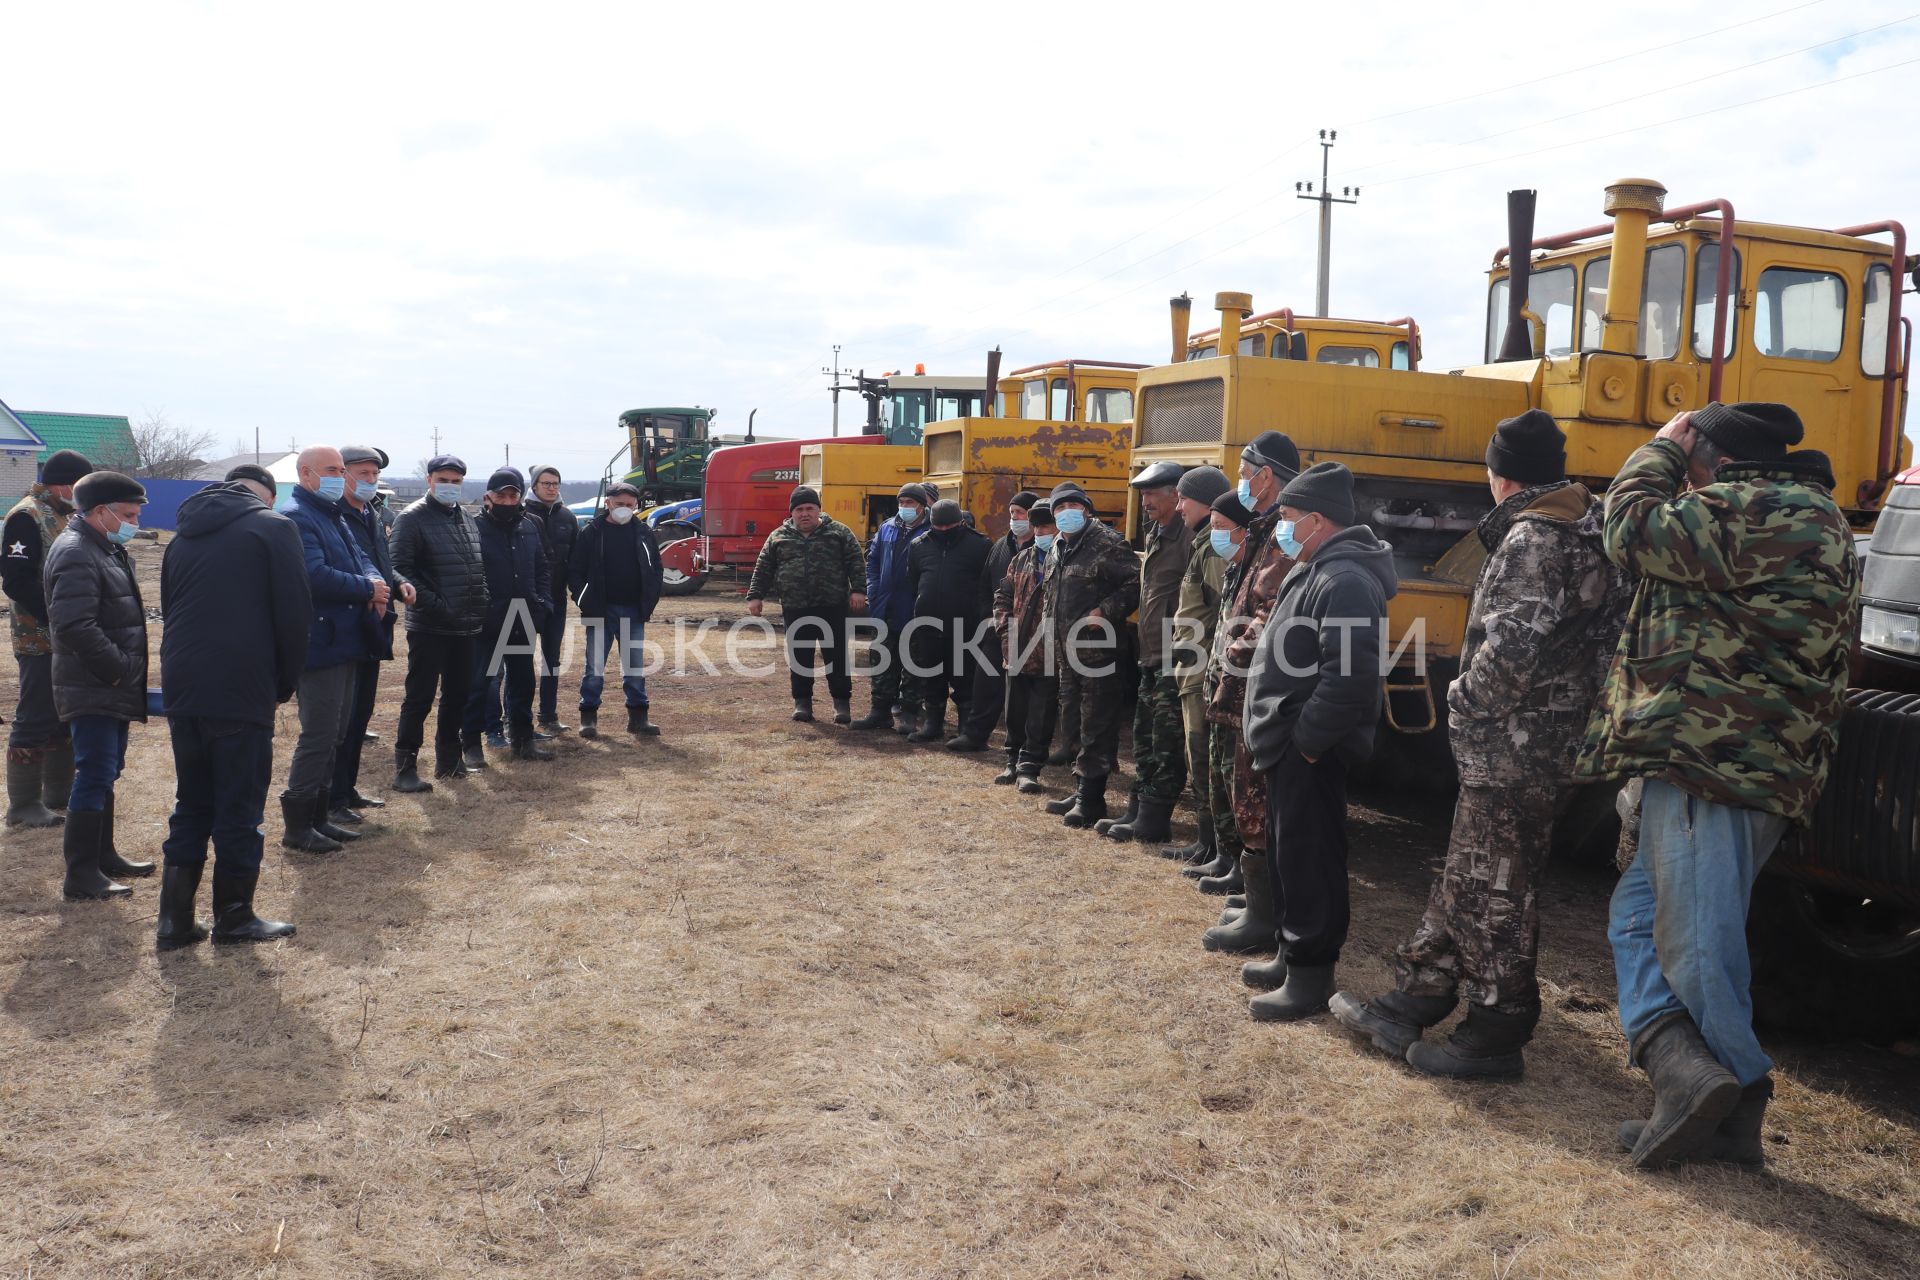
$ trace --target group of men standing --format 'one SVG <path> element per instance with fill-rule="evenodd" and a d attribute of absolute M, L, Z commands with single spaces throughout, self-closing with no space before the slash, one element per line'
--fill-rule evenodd
<path fill-rule="evenodd" d="M 430 491 L 387 524 L 377 506 L 385 453 L 374 447 L 313 445 L 297 456 L 297 481 L 283 502 L 270 472 L 245 464 L 185 500 L 161 564 L 161 688 L 150 692 L 146 608 L 125 546 L 137 535 L 144 486 L 65 450 L 49 457 L 40 481 L 8 515 L 3 556 L 21 694 L 9 738 L 7 827 L 63 827 L 66 899 L 122 898 L 155 864 L 122 858 L 114 844 L 114 785 L 124 765 L 130 725 L 165 712 L 177 774 L 156 933 L 161 947 L 285 937 L 294 926 L 257 917 L 251 904 L 263 851 L 262 818 L 272 771 L 275 708 L 296 699 L 300 726 L 280 800 L 285 848 L 329 855 L 362 836 L 363 810 L 385 804 L 357 786 L 382 663 L 393 659 L 396 606 L 405 606 L 407 672 L 395 743 L 393 789 L 411 794 L 433 790 L 417 768 L 427 718 L 439 698 L 433 776 L 448 781 L 488 767 L 482 735 L 502 723 L 516 759 L 553 760 L 542 740 L 567 729 L 557 721 L 557 682 L 568 600 L 583 610 L 589 647 L 580 696 L 581 736 L 596 737 L 609 649 L 619 646 L 629 734 L 655 737 L 641 656 L 645 625 L 661 598 L 661 557 L 633 486 L 617 482 L 586 526 L 560 502 L 558 469 L 535 467 L 533 497 L 520 473 L 506 466 L 490 475 L 477 518 L 461 504 L 466 465 L 450 454 L 429 462 Z M 212 930 L 194 918 L 209 843 L 215 856 Z"/>
<path fill-rule="evenodd" d="M 980 749 L 1004 710 L 1006 766 L 992 782 L 1038 794 L 1046 764 L 1073 762 L 1074 788 L 1046 811 L 1113 840 L 1162 843 L 1183 794 L 1196 814 L 1197 839 L 1160 848 L 1229 908 L 1201 940 L 1209 950 L 1268 955 L 1242 966 L 1255 1019 L 1288 1022 L 1330 1011 L 1340 1024 L 1427 1076 L 1516 1077 L 1540 1016 L 1538 895 L 1555 824 L 1580 786 L 1629 779 L 1642 796 L 1638 850 L 1615 892 L 1609 927 L 1631 1057 L 1654 1084 L 1653 1115 L 1623 1124 L 1618 1137 L 1643 1168 L 1701 1157 L 1757 1165 L 1771 1068 L 1753 1033 L 1744 920 L 1754 880 L 1787 826 L 1808 820 L 1835 750 L 1858 587 L 1851 535 L 1824 454 L 1793 450 L 1804 430 L 1787 405 L 1717 403 L 1677 417 L 1631 457 L 1602 500 L 1566 475 L 1565 433 L 1537 409 L 1498 424 L 1485 456 L 1492 507 L 1475 532 L 1484 556 L 1446 709 L 1460 787 L 1446 860 L 1415 933 L 1395 951 L 1395 984 L 1372 998 L 1336 990 L 1335 972 L 1348 932 L 1347 772 L 1371 755 L 1384 694 L 1387 604 L 1398 588 L 1394 551 L 1358 518 L 1352 473 L 1337 461 L 1306 466 L 1285 434 L 1266 430 L 1243 448 L 1234 481 L 1218 468 L 1152 464 L 1135 476 L 1146 550 L 1138 557 L 1074 483 L 1011 498 L 1006 536 L 989 547 L 956 507 L 911 484 L 862 559 L 855 534 L 821 514 L 812 489 L 795 490 L 792 517 L 765 545 L 748 594 L 755 616 L 769 594 L 782 598 L 788 626 L 796 720 L 811 719 L 812 666 L 825 662 L 838 724 L 850 723 L 848 619 L 871 600 L 876 658 L 872 711 L 853 728 L 899 728 L 920 743 L 937 739 L 948 699 L 962 705 L 954 750 Z M 1130 647 L 1134 659 L 1133 784 L 1125 813 L 1107 814 Z M 1442 1042 L 1424 1038 L 1464 1001 L 1467 1012 Z M 981 635 L 991 636 L 967 681 L 958 667 Z"/>

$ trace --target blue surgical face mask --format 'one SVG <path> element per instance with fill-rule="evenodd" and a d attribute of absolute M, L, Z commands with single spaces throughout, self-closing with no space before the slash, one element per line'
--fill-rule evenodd
<path fill-rule="evenodd" d="M 1231 559 L 1237 549 L 1232 537 L 1231 531 L 1216 528 L 1210 530 L 1210 539 L 1214 552 L 1224 559 Z"/>
<path fill-rule="evenodd" d="M 138 525 L 128 521 L 122 520 L 114 531 L 106 536 L 117 545 L 124 545 L 133 541 L 138 531 Z"/>
<path fill-rule="evenodd" d="M 318 496 L 328 501 L 337 502 L 344 498 L 347 480 L 345 476 L 321 476 L 318 481 L 315 491 Z"/>
<path fill-rule="evenodd" d="M 378 481 L 363 481 L 355 479 L 353 483 L 353 492 L 355 497 L 364 502 L 371 501 L 378 493 Z"/>
<path fill-rule="evenodd" d="M 1295 539 L 1295 521 L 1283 519 L 1277 523 L 1273 536 L 1276 545 L 1288 558 L 1297 559 L 1302 551 L 1302 544 Z"/>
<path fill-rule="evenodd" d="M 455 482 L 435 482 L 432 487 L 432 495 L 438 501 L 447 506 L 456 506 L 460 503 L 462 484 Z"/>
<path fill-rule="evenodd" d="M 1055 540 L 1055 534 L 1035 534 L 1034 543 L 1043 552 L 1050 550 Z"/>
<path fill-rule="evenodd" d="M 1031 525 L 1029 520 L 1009 520 L 1009 531 L 1014 537 L 1024 539 L 1030 531 Z"/>
<path fill-rule="evenodd" d="M 897 518 L 901 524 L 910 526 L 916 523 L 920 516 L 920 509 L 917 505 L 902 503 L 898 509 Z"/>
<path fill-rule="evenodd" d="M 1070 506 L 1062 508 L 1054 514 L 1056 525 L 1061 533 L 1072 535 L 1083 529 L 1088 521 L 1086 515 L 1077 508 Z"/>
<path fill-rule="evenodd" d="M 1253 502 L 1254 502 L 1250 480 L 1242 478 L 1237 484 L 1236 495 L 1238 499 L 1249 511 L 1253 510 Z"/>

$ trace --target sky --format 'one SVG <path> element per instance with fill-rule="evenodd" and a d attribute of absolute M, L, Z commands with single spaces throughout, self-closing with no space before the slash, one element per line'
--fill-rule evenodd
<path fill-rule="evenodd" d="M 1505 239 L 1504 192 L 1538 188 L 1540 233 L 1599 223 L 1604 185 L 1626 175 L 1662 180 L 1674 204 L 1724 195 L 1745 218 L 1828 227 L 1920 215 L 1920 177 L 1901 143 L 1907 87 L 1920 77 L 1920 0 L 1760 0 L 1738 5 L 1634 1 L 1532 10 L 1516 30 L 1510 6 L 1403 4 L 1158 9 L 986 1 L 969 5 L 381 5 L 129 4 L 12 6 L 0 96 L 0 397 L 16 408 L 155 415 L 211 433 L 216 453 L 326 442 L 379 444 L 404 475 L 439 442 L 478 471 L 510 457 L 591 479 L 623 445 L 617 415 L 639 405 L 715 405 L 718 431 L 800 436 L 826 432 L 834 343 L 846 367 L 978 373 L 997 344 L 1009 368 L 1059 357 L 1164 361 L 1168 296 L 1191 293 L 1199 330 L 1216 291 L 1250 291 L 1258 309 L 1313 307 L 1316 209 L 1293 185 L 1320 176 L 1319 130 L 1336 130 L 1331 180 L 1362 192 L 1333 216 L 1332 312 L 1420 319 L 1429 369 L 1478 361 L 1488 257 Z"/>

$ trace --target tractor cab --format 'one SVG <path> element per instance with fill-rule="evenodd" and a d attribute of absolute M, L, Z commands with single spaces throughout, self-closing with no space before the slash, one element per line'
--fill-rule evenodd
<path fill-rule="evenodd" d="M 924 374 L 924 366 L 917 366 L 914 375 L 891 374 L 876 378 L 858 377 L 859 390 L 868 403 L 868 416 L 865 434 L 885 436 L 885 444 L 900 446 L 919 446 L 928 424 L 980 414 L 986 393 L 984 378 L 965 376 L 932 376 Z"/>
<path fill-rule="evenodd" d="M 1232 354 L 1368 368 L 1417 369 L 1420 357 L 1420 330 L 1411 316 L 1385 322 L 1319 317 L 1297 317 L 1291 308 L 1246 316 L 1232 342 Z M 1187 341 L 1185 360 L 1212 359 L 1220 354 L 1221 331 L 1217 327 L 1191 336 Z"/>
<path fill-rule="evenodd" d="M 710 432 L 716 409 L 696 407 L 638 408 L 619 415 L 621 425 L 628 435 L 630 471 L 622 478 L 641 489 L 643 507 L 701 497 L 707 461 L 714 446 Z"/>

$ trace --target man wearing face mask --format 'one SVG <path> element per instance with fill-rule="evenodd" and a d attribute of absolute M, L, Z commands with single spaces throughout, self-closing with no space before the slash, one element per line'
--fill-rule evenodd
<path fill-rule="evenodd" d="M 1049 501 L 1037 499 L 1027 510 L 1032 536 L 1014 557 L 994 594 L 994 619 L 1001 638 L 1003 665 L 1006 672 L 1006 768 L 992 780 L 998 785 L 1014 785 L 1021 794 L 1036 794 L 1042 790 L 1039 778 L 1048 761 L 1058 710 L 1057 666 L 1044 608 L 1044 584 L 1057 534 Z"/>
<path fill-rule="evenodd" d="M 280 799 L 284 822 L 283 847 L 306 852 L 331 854 L 360 835 L 349 827 L 332 823 L 329 816 L 337 747 L 351 711 L 357 667 L 376 657 L 392 590 L 365 552 L 342 515 L 347 483 L 344 459 L 339 449 L 322 445 L 305 448 L 297 459 L 297 485 L 279 509 L 299 530 L 314 610 L 306 662 L 297 689 L 301 729 L 289 767 L 287 786 Z"/>
<path fill-rule="evenodd" d="M 1190 861 L 1182 874 L 1198 880 L 1203 894 L 1244 894 L 1257 913 L 1237 932 L 1202 939 L 1209 950 L 1239 951 L 1272 945 L 1275 933 L 1273 906 L 1263 858 L 1256 863 L 1243 858 L 1244 844 L 1233 808 L 1233 785 L 1244 710 L 1244 680 L 1232 680 L 1224 668 L 1227 637 L 1225 603 L 1234 597 L 1253 549 L 1249 529 L 1255 518 L 1231 490 L 1216 498 L 1211 507 L 1208 535 L 1210 547 L 1226 566 L 1220 587 L 1222 613 L 1210 638 L 1202 683 L 1204 706 L 1205 754 L 1203 777 L 1207 811 L 1212 815 L 1214 848 L 1210 862 Z M 1238 916 L 1221 920 L 1220 928 L 1238 924 Z"/>
<path fill-rule="evenodd" d="M 999 722 L 1006 691 L 998 637 L 981 647 L 985 659 L 976 663 L 969 711 L 957 736 L 947 742 L 948 749 L 958 751 L 983 750 Z M 1040 500 L 1034 492 L 1022 490 L 1008 501 L 1008 534 L 992 543 L 980 582 L 980 618 L 993 617 L 995 595 L 1015 555 L 1031 541 L 1031 507 Z"/>
<path fill-rule="evenodd" d="M 943 733 L 945 711 L 950 695 L 957 705 L 960 693 L 971 689 L 974 660 L 965 648 L 983 621 L 979 590 L 991 546 L 986 537 L 964 524 L 962 508 L 951 499 L 934 502 L 929 515 L 932 530 L 909 549 L 909 586 L 916 601 L 910 646 L 922 682 L 923 722 L 907 740 L 917 743 L 936 742 Z"/>
<path fill-rule="evenodd" d="M 1213 500 L 1233 490 L 1223 471 L 1205 465 L 1187 470 L 1178 480 L 1176 515 L 1191 530 L 1190 551 L 1181 579 L 1164 662 L 1174 674 L 1186 776 L 1191 781 L 1198 835 L 1191 845 L 1162 847 L 1162 857 L 1182 859 L 1193 865 L 1208 863 L 1214 858 L 1213 818 L 1208 806 L 1204 681 L 1207 659 L 1220 608 L 1220 594 L 1228 561 L 1217 552 L 1209 535 Z"/>
<path fill-rule="evenodd" d="M 598 737 L 597 716 L 604 690 L 606 657 L 611 647 L 617 652 L 628 719 L 627 733 L 637 736 L 659 736 L 659 729 L 650 722 L 650 702 L 645 677 L 644 630 L 662 595 L 663 567 L 654 533 L 637 516 L 641 493 L 632 484 L 617 482 L 609 487 L 601 514 L 582 529 L 573 549 L 569 575 L 587 632 L 586 665 L 580 688 L 581 737 Z"/>
<path fill-rule="evenodd" d="M 408 641 L 408 666 L 396 740 L 394 790 L 405 793 L 432 791 L 432 783 L 419 778 L 416 761 L 437 690 L 440 702 L 435 739 L 435 776 L 451 780 L 467 776 L 459 737 L 473 680 L 473 639 L 488 619 L 488 589 L 475 522 L 460 505 L 466 466 L 456 455 L 439 455 L 428 463 L 429 494 L 408 506 L 396 519 L 390 545 L 395 572 L 413 587 L 417 596 L 404 615 Z"/>
<path fill-rule="evenodd" d="M 0 539 L 0 581 L 9 600 L 12 641 L 19 677 L 19 697 L 9 731 L 7 765 L 8 807 L 5 820 L 6 827 L 46 828 L 61 824 L 72 784 L 73 749 L 68 731 L 55 711 L 52 683 L 52 651 L 43 578 L 45 555 L 72 517 L 74 485 L 93 469 L 89 461 L 72 450 L 58 450 L 43 463 L 40 480 L 9 510 Z"/>
<path fill-rule="evenodd" d="M 1356 520 L 1351 472 L 1340 463 L 1322 461 L 1289 481 L 1279 496 L 1280 521 L 1272 534 L 1281 552 L 1294 560 L 1269 619 L 1248 682 L 1244 735 L 1255 769 L 1267 777 L 1267 855 L 1279 916 L 1284 984 L 1249 1003 L 1256 1020 L 1292 1021 L 1326 1010 L 1339 954 L 1348 930 L 1346 773 L 1350 765 L 1370 756 L 1384 691 L 1379 659 L 1384 640 L 1386 603 L 1398 590 L 1392 549 Z"/>
<path fill-rule="evenodd" d="M 1070 710 L 1077 712 L 1080 732 L 1075 763 L 1076 795 L 1051 802 L 1045 807 L 1070 827 L 1091 827 L 1108 814 L 1105 797 L 1108 778 L 1116 764 L 1119 724 L 1125 693 L 1120 667 L 1120 629 L 1139 602 L 1140 576 L 1137 560 L 1121 534 L 1096 519 L 1090 497 L 1075 483 L 1067 480 L 1054 488 L 1049 498 L 1059 535 L 1050 560 L 1045 600 L 1059 662 L 1058 672 L 1062 721 L 1071 722 Z"/>
<path fill-rule="evenodd" d="M 481 557 L 489 599 L 487 621 L 474 640 L 473 680 L 469 690 L 461 741 L 464 761 L 469 771 L 488 767 L 482 746 L 488 696 L 495 675 L 505 673 L 507 738 L 515 759 L 551 761 L 554 753 L 533 738 L 534 658 L 539 632 L 552 606 L 546 547 L 536 522 L 528 521 L 521 503 L 525 480 L 515 468 L 503 467 L 490 475 L 478 524 Z"/>
<path fill-rule="evenodd" d="M 114 841 L 114 788 L 124 766 L 131 722 L 147 720 L 147 616 L 126 548 L 136 534 L 146 490 L 136 481 L 119 473 L 95 470 L 74 484 L 74 503 L 79 515 L 54 540 L 45 558 L 44 583 L 51 640 L 53 695 L 57 713 L 71 731 L 76 767 L 64 832 L 64 897 L 72 901 L 126 896 L 132 891 L 119 880 L 154 873 L 153 862 L 131 862 L 119 856 Z"/>
<path fill-rule="evenodd" d="M 824 667 L 836 725 L 848 725 L 851 720 L 851 651 L 847 634 L 849 613 L 867 605 L 863 552 L 853 531 L 821 512 L 819 492 L 809 486 L 797 486 L 790 495 L 790 518 L 769 536 L 757 558 L 747 591 L 748 613 L 761 618 L 768 595 L 779 598 L 789 658 L 793 721 L 808 723 L 814 719 L 813 698 L 815 662 Z"/>
<path fill-rule="evenodd" d="M 548 554 L 552 611 L 541 633 L 537 729 L 554 736 L 567 728 L 557 721 L 558 671 L 565 639 L 570 560 L 581 529 L 578 518 L 561 500 L 561 474 L 554 466 L 537 464 L 528 475 L 533 491 L 522 504 L 541 521 Z"/>
<path fill-rule="evenodd" d="M 913 617 L 914 601 L 908 578 L 908 551 L 931 528 L 926 513 L 933 501 L 927 487 L 919 483 L 908 483 L 899 488 L 897 514 L 882 524 L 869 544 L 866 563 L 870 615 L 881 627 L 872 645 L 876 665 L 885 664 L 871 678 L 873 704 L 870 713 L 850 725 L 855 730 L 891 729 L 911 734 L 919 725 L 920 693 L 918 682 L 904 675 L 907 652 L 900 639 Z M 901 713 L 900 724 L 895 724 L 894 709 L 897 703 Z"/>
<path fill-rule="evenodd" d="M 381 664 L 393 658 L 393 632 L 397 616 L 391 603 L 375 628 L 371 654 L 356 666 L 351 704 L 336 745 L 328 818 L 336 826 L 358 826 L 363 820 L 360 809 L 382 807 L 385 802 L 362 794 L 357 787 L 361 758 L 376 700 Z M 412 586 L 399 577 L 392 564 L 387 531 L 375 507 L 380 471 L 389 464 L 386 452 L 366 445 L 349 445 L 340 450 L 348 479 L 340 516 L 360 548 L 399 601 L 411 605 L 416 597 Z"/>

